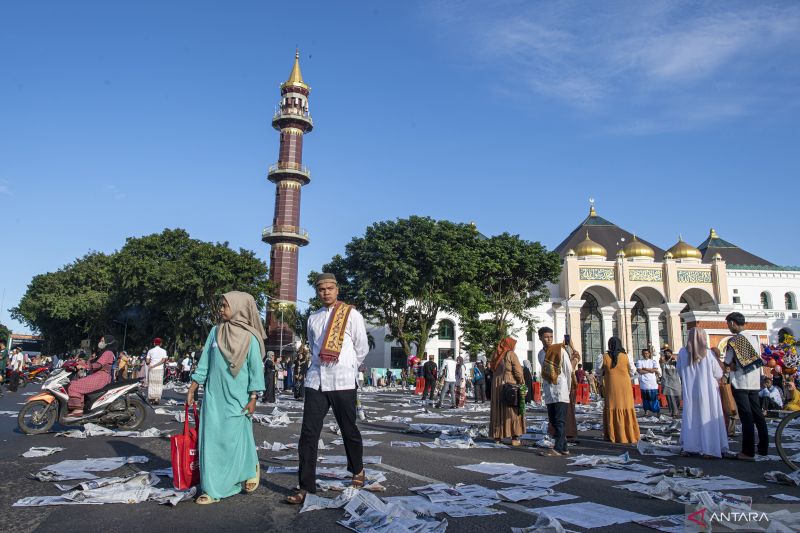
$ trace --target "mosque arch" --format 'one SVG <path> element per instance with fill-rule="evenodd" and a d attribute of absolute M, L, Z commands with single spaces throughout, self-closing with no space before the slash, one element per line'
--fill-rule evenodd
<path fill-rule="evenodd" d="M 692 287 L 683 292 L 680 299 L 681 303 L 685 303 L 689 306 L 688 310 L 699 311 L 712 311 L 716 310 L 716 302 L 711 294 L 704 289 L 696 287 Z M 688 311 L 685 308 L 683 312 Z"/>
<path fill-rule="evenodd" d="M 792 292 L 788 292 L 784 294 L 785 306 L 785 310 L 797 310 L 797 302 L 795 294 Z"/>
<path fill-rule="evenodd" d="M 772 303 L 772 299 L 771 294 L 767 291 L 763 291 L 760 295 L 760 301 L 762 309 L 773 309 Z"/>
<path fill-rule="evenodd" d="M 641 348 L 646 348 L 651 345 L 658 349 L 669 343 L 668 337 L 667 314 L 661 307 L 667 300 L 660 291 L 653 287 L 646 286 L 637 288 L 633 294 L 632 301 L 637 302 L 634 306 L 633 312 L 638 313 L 636 318 L 632 312 L 631 320 L 633 340 L 631 347 L 640 349 L 634 353 L 637 358 L 641 353 Z M 636 327 L 640 335 L 646 330 L 648 342 L 643 346 L 637 346 L 637 333 L 633 332 Z M 648 312 L 654 309 L 659 309 L 658 317 L 656 322 L 651 322 Z M 643 327 L 642 320 L 646 321 L 647 326 Z M 657 331 L 652 330 L 657 325 Z M 640 345 L 643 340 L 638 339 Z"/>
<path fill-rule="evenodd" d="M 601 354 L 604 352 L 603 341 L 603 321 L 598 300 L 593 293 L 586 291 L 581 298 L 585 301 L 580 310 L 581 336 L 581 348 L 584 356 L 589 358 L 584 360 L 593 361 L 596 354 Z"/>
<path fill-rule="evenodd" d="M 651 334 L 649 321 L 644 302 L 640 295 L 635 293 L 631 300 L 634 304 L 631 313 L 631 339 L 634 359 L 638 359 L 641 355 L 642 350 L 649 347 Z"/>
<path fill-rule="evenodd" d="M 585 299 L 586 294 L 591 294 L 597 301 L 600 307 L 611 305 L 617 301 L 617 297 L 611 290 L 606 287 L 598 285 L 593 285 L 585 289 L 581 299 Z"/>

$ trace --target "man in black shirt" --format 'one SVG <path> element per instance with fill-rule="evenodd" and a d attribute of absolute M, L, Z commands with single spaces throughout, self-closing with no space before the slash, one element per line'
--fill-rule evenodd
<path fill-rule="evenodd" d="M 424 386 L 422 400 L 433 400 L 435 389 L 437 374 L 437 366 L 434 360 L 434 356 L 430 355 L 423 366 L 423 370 Z M 425 352 L 424 357 L 427 357 L 427 352 Z"/>

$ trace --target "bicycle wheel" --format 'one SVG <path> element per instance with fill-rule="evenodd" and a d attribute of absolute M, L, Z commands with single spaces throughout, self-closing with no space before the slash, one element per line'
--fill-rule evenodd
<path fill-rule="evenodd" d="M 784 462 L 793 470 L 800 470 L 800 410 L 783 418 L 777 428 L 775 434 L 775 443 L 777 451 Z"/>

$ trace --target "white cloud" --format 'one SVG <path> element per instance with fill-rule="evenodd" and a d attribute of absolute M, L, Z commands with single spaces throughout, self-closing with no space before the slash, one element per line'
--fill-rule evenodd
<path fill-rule="evenodd" d="M 11 194 L 11 190 L 7 183 L 7 182 L 0 180 L 0 194 L 10 195 Z"/>
<path fill-rule="evenodd" d="M 498 71 L 498 84 L 519 83 L 535 94 L 561 102 L 581 112 L 600 113 L 612 118 L 611 130 L 639 133 L 698 127 L 758 111 L 752 103 L 787 105 L 787 92 L 796 98 L 797 88 L 795 81 L 781 83 L 781 77 L 791 75 L 799 51 L 800 4 L 771 5 L 744 3 L 705 4 L 669 2 L 543 3 L 509 2 L 485 8 L 483 2 L 444 2 L 427 12 L 431 20 L 444 29 L 443 35 L 461 53 L 478 60 L 480 67 Z M 763 76 L 775 78 L 774 83 L 763 83 Z"/>

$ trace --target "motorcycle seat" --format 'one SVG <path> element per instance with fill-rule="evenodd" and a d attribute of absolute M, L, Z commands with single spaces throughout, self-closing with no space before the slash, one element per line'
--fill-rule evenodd
<path fill-rule="evenodd" d="M 88 393 L 84 396 L 85 410 L 90 410 L 93 403 L 96 400 L 109 390 L 123 386 L 140 382 L 140 379 L 132 379 L 128 380 L 122 380 L 110 383 L 98 390 Z"/>

